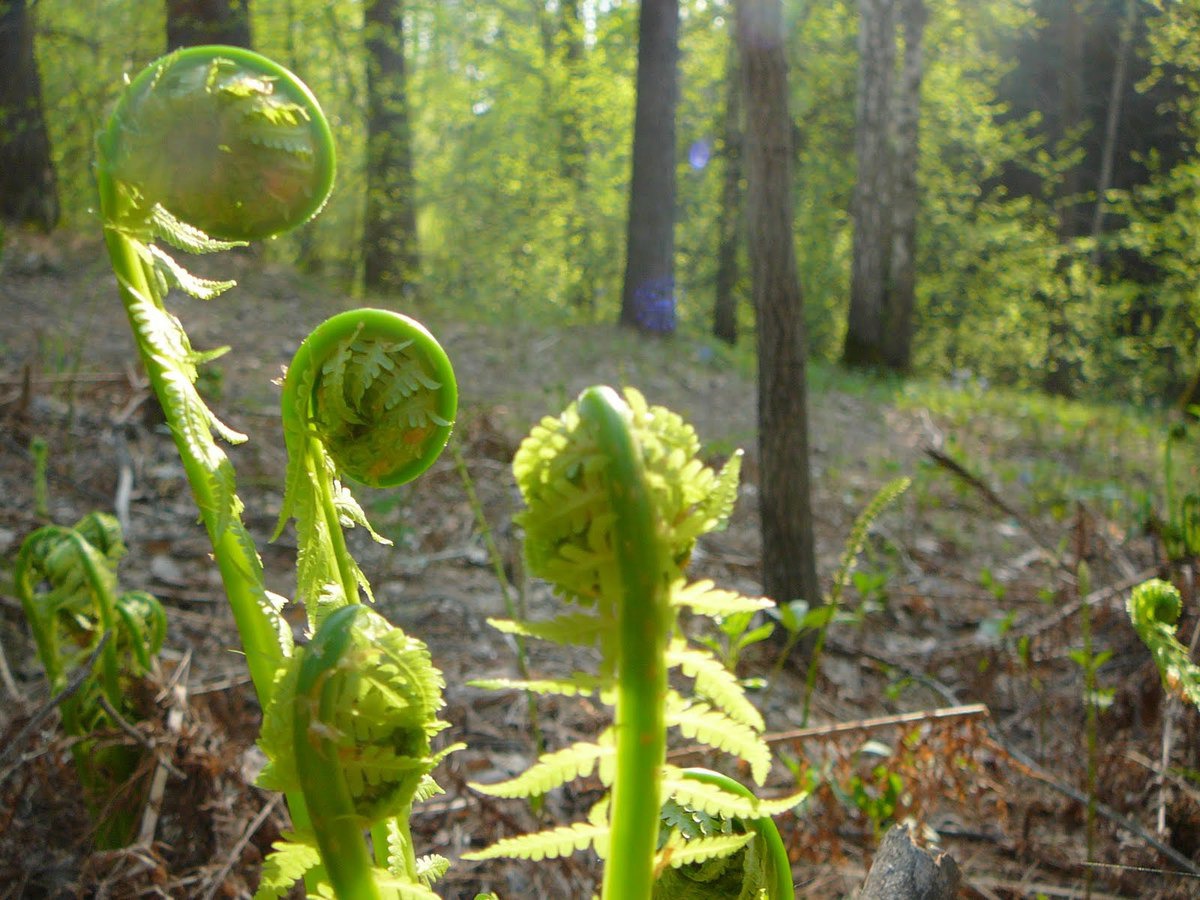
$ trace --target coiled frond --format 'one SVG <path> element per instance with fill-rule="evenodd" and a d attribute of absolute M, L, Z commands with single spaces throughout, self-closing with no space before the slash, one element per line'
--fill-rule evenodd
<path fill-rule="evenodd" d="M 484 686 L 566 695 L 598 692 L 602 702 L 614 706 L 614 726 L 600 744 L 581 743 L 542 755 L 525 773 L 499 783 L 471 785 L 483 793 L 503 797 L 536 797 L 572 779 L 598 773 L 602 784 L 612 787 L 612 801 L 597 806 L 588 822 L 505 840 L 469 858 L 504 856 L 538 859 L 590 848 L 611 863 L 605 874 L 605 898 L 648 896 L 651 870 L 693 869 L 719 858 L 738 859 L 755 840 L 751 832 L 700 834 L 669 829 L 654 863 L 654 821 L 662 803 L 693 807 L 709 818 L 729 820 L 766 815 L 752 798 L 688 778 L 664 762 L 666 729 L 725 751 L 749 765 L 756 783 L 765 780 L 772 758 L 762 735 L 765 724 L 738 681 L 709 651 L 691 645 L 676 625 L 680 609 L 714 617 L 765 610 L 772 602 L 714 588 L 712 582 L 687 583 L 684 571 L 698 537 L 725 526 L 737 494 L 740 453 L 717 472 L 699 460 L 700 442 L 694 430 L 670 410 L 649 405 L 638 391 L 627 389 L 622 399 L 609 389 L 592 388 L 556 418 L 544 418 L 519 447 L 512 468 L 527 507 L 515 519 L 525 532 L 528 571 L 545 579 L 576 609 L 541 622 L 501 620 L 490 623 L 506 633 L 601 649 L 600 674 L 576 673 L 565 678 L 483 682 Z M 673 668 L 692 682 L 694 697 L 667 688 L 666 672 Z M 804 798 L 799 794 L 771 808 L 789 809 Z"/>
<path fill-rule="evenodd" d="M 279 676 L 272 701 L 265 714 L 260 744 L 269 761 L 259 778 L 260 787 L 303 792 L 312 822 L 312 834 L 297 835 L 296 842 L 319 846 L 335 890 L 341 877 L 362 878 L 372 867 L 365 849 L 363 831 L 384 823 L 402 830 L 388 838 L 412 859 L 396 861 L 413 882 L 415 862 L 407 836 L 407 819 L 413 802 L 438 792 L 429 775 L 454 746 L 434 751 L 430 740 L 448 725 L 438 718 L 444 685 L 441 673 L 433 666 L 427 647 L 360 603 L 341 608 L 326 619 L 307 648 L 298 649 Z"/>
<path fill-rule="evenodd" d="M 1176 635 L 1178 621 L 1182 612 L 1182 600 L 1178 589 L 1170 583 L 1159 579 L 1152 579 L 1135 587 L 1127 601 L 1127 611 L 1135 630 L 1150 651 L 1161 676 L 1164 688 L 1171 694 L 1185 700 L 1195 706 L 1200 706 L 1200 667 L 1193 662 L 1186 647 L 1181 644 Z"/>

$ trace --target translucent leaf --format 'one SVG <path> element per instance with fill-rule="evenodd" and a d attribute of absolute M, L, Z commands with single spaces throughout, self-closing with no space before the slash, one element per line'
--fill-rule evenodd
<path fill-rule="evenodd" d="M 489 784 L 471 783 L 471 788 L 487 795 L 506 798 L 526 798 L 544 795 L 549 791 L 577 777 L 585 777 L 593 773 L 597 760 L 615 754 L 613 747 L 580 742 L 561 750 L 544 754 L 525 772 L 511 779 Z"/>
<path fill-rule="evenodd" d="M 589 823 L 575 823 L 536 833 L 503 839 L 482 850 L 463 854 L 465 860 L 478 861 L 505 857 L 538 861 L 543 859 L 564 857 L 593 846 L 596 841 L 607 835 L 608 826 Z"/>

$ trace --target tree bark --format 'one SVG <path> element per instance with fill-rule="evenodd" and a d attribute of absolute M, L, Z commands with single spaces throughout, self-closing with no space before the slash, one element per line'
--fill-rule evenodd
<path fill-rule="evenodd" d="M 891 192 L 892 169 L 888 144 L 889 112 L 895 62 L 895 0 L 859 0 L 859 76 L 857 89 L 855 146 L 857 173 L 852 202 L 852 216 L 854 230 L 850 305 L 842 361 L 851 366 L 876 366 L 884 363 L 885 297 L 892 229 Z"/>
<path fill-rule="evenodd" d="M 398 293 L 415 290 L 418 284 L 419 260 L 416 223 L 415 192 L 404 48 L 403 0 L 368 0 L 364 8 L 365 43 L 367 55 L 367 170 L 366 211 L 363 242 L 364 258 L 364 282 L 366 287 Z"/>
<path fill-rule="evenodd" d="M 668 334 L 675 331 L 674 239 L 675 199 L 675 118 L 677 102 L 678 0 L 642 0 L 640 14 L 635 118 L 627 236 L 627 252 L 620 318 L 621 325 L 636 327 L 646 332 Z"/>
<path fill-rule="evenodd" d="M 815 564 L 807 427 L 806 338 L 793 232 L 792 179 L 792 132 L 788 106 L 787 70 L 781 0 L 737 0 L 736 29 L 746 108 L 745 153 L 747 184 L 746 216 L 757 327 L 760 479 L 759 488 L 764 592 L 781 603 L 801 598 L 816 606 L 821 600 Z"/>
<path fill-rule="evenodd" d="M 1062 0 L 1058 22 L 1063 60 L 1059 83 L 1060 126 L 1057 138 L 1059 152 L 1067 152 L 1078 143 L 1083 122 L 1084 82 L 1084 27 L 1081 0 Z M 1043 389 L 1051 395 L 1070 396 L 1075 375 L 1076 363 L 1071 360 L 1072 327 L 1068 308 L 1072 286 L 1064 271 L 1061 278 L 1062 289 L 1058 296 L 1048 297 L 1048 327 Z M 1084 233 L 1085 210 L 1080 200 L 1082 189 L 1082 166 L 1076 163 L 1063 172 L 1056 198 L 1059 243 L 1066 245 Z M 1065 255 L 1059 272 L 1066 263 Z"/>
<path fill-rule="evenodd" d="M 251 48 L 251 38 L 249 0 L 167 0 L 166 9 L 167 50 L 207 44 L 223 44 Z"/>
<path fill-rule="evenodd" d="M 21 225 L 32 225 L 49 232 L 57 223 L 60 211 L 55 172 L 50 153 L 50 144 L 44 118 L 40 80 L 34 53 L 33 30 L 25 0 L 0 0 L 0 102 L 0 218 Z"/>
<path fill-rule="evenodd" d="M 583 89 L 581 85 L 582 68 L 585 57 L 584 26 L 579 0 L 561 0 L 556 52 L 562 68 L 563 85 L 557 98 L 547 98 L 555 105 L 559 122 L 560 171 L 569 191 L 565 231 L 569 278 L 566 290 L 570 305 L 577 309 L 594 311 L 596 297 L 593 229 L 588 207 L 590 200 L 588 185 L 588 148 L 583 134 L 581 102 Z"/>
<path fill-rule="evenodd" d="M 904 51 L 900 78 L 894 97 L 891 132 L 893 137 L 891 247 L 885 294 L 884 362 L 892 370 L 903 372 L 910 368 L 915 303 L 917 226 L 919 203 L 918 167 L 919 151 L 920 92 L 923 73 L 923 37 L 927 14 L 924 0 L 900 0 L 899 16 L 904 42 Z"/>
<path fill-rule="evenodd" d="M 739 276 L 738 265 L 739 238 L 741 231 L 741 183 L 743 175 L 742 153 L 743 149 L 741 98 L 742 90 L 736 47 L 731 41 L 727 70 L 726 104 L 721 139 L 724 165 L 721 200 L 717 222 L 718 240 L 712 332 L 714 336 L 730 345 L 734 345 L 738 338 L 736 285 Z"/>

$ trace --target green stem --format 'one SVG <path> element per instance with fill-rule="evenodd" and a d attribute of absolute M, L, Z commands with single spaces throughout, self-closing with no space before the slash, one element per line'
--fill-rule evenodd
<path fill-rule="evenodd" d="M 169 423 L 202 520 L 206 527 L 247 660 L 247 664 L 260 703 L 265 706 L 269 701 L 275 672 L 284 659 L 279 630 L 272 617 L 259 562 L 251 556 L 253 541 L 238 515 L 231 515 L 224 528 L 218 529 L 217 507 L 211 482 L 216 473 L 191 450 L 178 426 L 181 414 L 174 406 L 166 386 L 167 367 L 152 353 L 136 312 L 140 303 L 149 302 L 162 309 L 157 287 L 147 273 L 133 241 L 111 224 L 105 230 L 105 240 L 113 268 L 118 277 L 121 295 L 147 376 Z M 116 186 L 101 168 L 98 172 L 102 216 L 108 224 L 122 220 Z"/>
<path fill-rule="evenodd" d="M 589 388 L 580 398 L 578 408 L 581 419 L 594 433 L 599 449 L 609 463 L 607 484 L 614 516 L 615 554 L 623 591 L 617 605 L 619 652 L 615 709 L 616 769 L 612 793 L 611 841 L 602 890 L 603 900 L 651 897 L 661 802 L 661 775 L 666 756 L 665 701 L 668 684 L 665 657 L 669 617 L 667 587 L 662 577 L 661 549 L 651 495 L 646 482 L 640 450 L 630 430 L 630 410 L 611 388 Z"/>
<path fill-rule="evenodd" d="M 381 897 L 372 872 L 372 861 L 364 839 L 364 825 L 356 811 L 350 789 L 338 761 L 337 746 L 323 730 L 321 723 L 335 720 L 338 697 L 335 680 L 339 662 L 349 646 L 356 616 L 365 608 L 358 604 L 338 609 L 327 618 L 305 652 L 298 676 L 294 712 L 294 741 L 297 769 L 312 826 L 330 882 L 339 900 L 376 900 Z"/>
<path fill-rule="evenodd" d="M 762 816 L 745 823 L 753 829 L 765 845 L 771 874 L 769 900 L 792 900 L 795 894 L 790 861 L 778 829 L 770 816 Z M 752 791 L 741 783 L 723 774 L 707 769 L 691 768 L 683 770 L 683 777 L 718 787 L 726 792 L 736 794 L 751 800 L 757 800 Z"/>

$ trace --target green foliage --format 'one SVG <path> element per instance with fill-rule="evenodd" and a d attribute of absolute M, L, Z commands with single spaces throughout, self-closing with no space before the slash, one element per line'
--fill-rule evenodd
<path fill-rule="evenodd" d="M 59 695 L 76 681 L 79 685 L 59 704 L 65 732 L 76 739 L 71 751 L 96 825 L 96 844 L 103 849 L 118 847 L 131 840 L 144 790 L 129 784 L 145 753 L 141 748 L 101 742 L 101 733 L 117 728 L 116 717 L 135 720 L 144 717 L 137 702 L 136 682 L 151 671 L 166 634 L 166 615 L 156 598 L 142 591 L 118 592 L 117 565 L 126 552 L 118 522 L 106 514 L 90 513 L 72 527 L 46 526 L 30 534 L 21 545 L 13 570 L 14 589 L 20 599 L 52 692 Z"/>
<path fill-rule="evenodd" d="M 760 785 L 770 766 L 770 753 L 761 736 L 763 721 L 734 676 L 707 650 L 690 644 L 677 627 L 678 611 L 685 607 L 700 615 L 731 616 L 765 609 L 770 603 L 719 590 L 706 582 L 687 585 L 682 575 L 697 536 L 724 526 L 735 498 L 739 456 L 735 455 L 719 474 L 698 461 L 699 443 L 694 430 L 668 409 L 649 406 L 638 392 L 627 388 L 623 402 L 609 389 L 589 389 L 558 418 L 545 418 L 521 444 L 512 467 L 527 507 L 516 517 L 526 533 L 526 555 L 531 573 L 549 580 L 569 608 L 550 623 L 501 622 L 504 631 L 601 648 L 600 672 L 547 682 L 524 680 L 488 684 L 541 692 L 598 694 L 603 702 L 615 705 L 616 727 L 592 743 L 583 742 L 542 755 L 527 772 L 497 784 L 473 785 L 479 791 L 502 797 L 536 797 L 572 779 L 596 773 L 612 795 L 593 808 L 587 822 L 505 840 L 468 858 L 481 859 L 504 855 L 538 859 L 590 848 L 607 861 L 605 897 L 617 883 L 637 897 L 631 876 L 615 877 L 616 864 L 629 865 L 629 855 L 654 851 L 633 838 L 666 800 L 714 817 L 753 818 L 796 806 L 804 795 L 789 797 L 773 806 L 715 784 L 695 782 L 664 762 L 665 730 L 674 727 L 685 737 L 726 751 L 746 762 Z M 658 866 L 691 865 L 738 852 L 748 839 L 703 840 L 693 847 L 676 831 L 660 848 Z M 633 827 L 620 815 L 630 778 L 642 778 Z M 667 688 L 666 671 L 677 670 L 692 682 L 692 697 Z"/>
<path fill-rule="evenodd" d="M 1174 585 L 1159 579 L 1151 579 L 1135 588 L 1127 601 L 1127 611 L 1135 631 L 1150 651 L 1162 678 L 1164 688 L 1170 695 L 1178 697 L 1196 706 L 1200 706 L 1200 667 L 1192 662 L 1188 650 L 1177 640 L 1176 631 L 1182 609 L 1181 594 Z"/>

